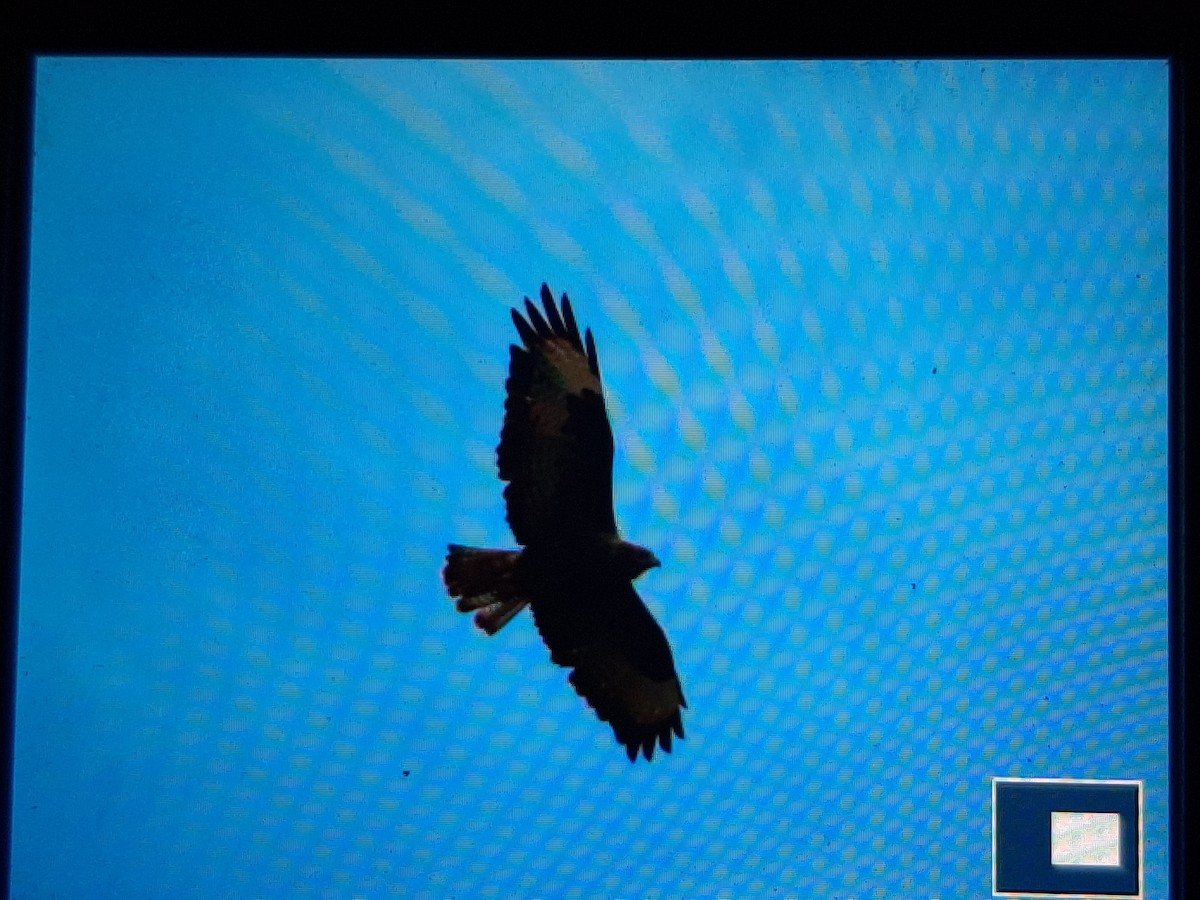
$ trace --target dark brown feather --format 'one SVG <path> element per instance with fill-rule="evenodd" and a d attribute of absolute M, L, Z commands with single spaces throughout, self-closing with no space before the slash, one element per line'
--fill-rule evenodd
<path fill-rule="evenodd" d="M 527 583 L 534 621 L 556 664 L 573 669 L 569 681 L 602 721 L 608 722 L 632 761 L 640 753 L 649 761 L 657 745 L 670 753 L 673 735 L 684 737 L 681 710 L 686 704 L 665 634 L 628 580 L 614 577 L 602 560 L 585 554 L 564 564 L 539 554 L 522 561 L 527 570 L 536 569 Z"/>
<path fill-rule="evenodd" d="M 548 322 L 553 332 L 558 334 L 569 335 L 565 325 L 554 302 L 552 293 L 546 284 L 542 284 L 541 298 Z M 564 303 L 566 300 L 566 295 L 564 294 Z"/>
<path fill-rule="evenodd" d="M 527 320 L 514 310 L 511 315 L 525 347 L 511 346 L 504 421 L 497 457 L 500 478 L 509 483 L 504 492 L 510 526 L 519 544 L 559 538 L 565 533 L 617 534 L 612 502 L 613 440 L 598 373 L 598 361 L 590 329 L 586 335 L 587 348 L 583 345 L 565 294 L 563 298 L 564 316 L 554 309 L 553 297 L 545 287 L 542 298 L 548 312 L 545 318 L 526 297 Z"/>
<path fill-rule="evenodd" d="M 633 587 L 632 581 L 659 562 L 649 550 L 619 539 L 612 503 L 613 434 L 606 411 L 595 342 L 590 329 L 581 334 L 567 295 L 562 295 L 561 312 L 545 283 L 540 294 L 544 313 L 525 297 L 525 316 L 512 309 L 512 318 L 523 345 L 511 345 L 504 418 L 497 458 L 510 527 L 522 551 L 487 550 L 450 545 L 442 578 L 461 612 L 475 611 L 477 625 L 493 635 L 527 604 L 554 663 L 573 669 L 568 680 L 601 720 L 609 723 L 632 762 L 640 754 L 649 760 L 658 746 L 670 753 L 673 737 L 684 737 L 681 711 L 686 705 L 666 636 Z"/>

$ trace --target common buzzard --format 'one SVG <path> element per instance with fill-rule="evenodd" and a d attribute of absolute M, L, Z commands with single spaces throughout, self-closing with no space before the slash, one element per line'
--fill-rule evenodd
<path fill-rule="evenodd" d="M 567 295 L 562 295 L 561 314 L 547 285 L 541 287 L 544 315 L 525 297 L 526 319 L 512 309 L 512 317 L 524 346 L 511 346 L 504 421 L 497 456 L 509 524 L 521 550 L 479 549 L 450 544 L 442 577 L 460 612 L 475 611 L 475 624 L 492 636 L 527 605 L 555 664 L 573 669 L 568 680 L 602 720 L 610 723 L 632 762 L 640 750 L 649 761 L 657 744 L 670 753 L 673 735 L 684 738 L 681 710 L 686 705 L 666 636 L 635 590 L 631 582 L 660 562 L 650 550 L 619 538 L 612 501 L 613 436 L 605 405 L 595 344 L 589 328 L 582 339 Z"/>

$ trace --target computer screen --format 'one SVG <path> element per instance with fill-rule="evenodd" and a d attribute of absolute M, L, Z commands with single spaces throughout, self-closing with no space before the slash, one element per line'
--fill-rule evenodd
<path fill-rule="evenodd" d="M 137 58 L 44 56 L 36 69 L 10 888 L 14 897 L 808 897 L 1166 896 L 1168 869 L 1168 344 L 1169 64 L 1164 60 L 658 61 Z M 557 555 L 554 607 L 591 624 L 556 652 L 537 598 L 490 636 L 458 608 L 444 572 L 450 545 L 518 551 L 496 447 L 515 420 L 507 475 L 572 487 L 515 515 L 545 559 L 565 546 L 536 523 L 559 523 L 608 490 L 604 422 L 611 426 L 611 509 L 619 534 L 661 563 L 611 592 Z M 624 747 L 618 723 L 659 715 L 633 644 L 660 627 L 679 692 L 647 740 Z"/>

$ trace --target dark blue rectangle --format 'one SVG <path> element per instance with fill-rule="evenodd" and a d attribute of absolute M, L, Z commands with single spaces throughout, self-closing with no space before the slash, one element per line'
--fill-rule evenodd
<path fill-rule="evenodd" d="M 1140 884 L 1139 833 L 1140 785 L 1136 783 L 1096 783 L 1009 781 L 996 780 L 995 785 L 995 891 L 1034 894 L 1101 894 L 1137 896 Z M 1089 813 L 1115 813 L 1120 815 L 1120 866 L 1062 866 L 1051 863 L 1051 815 L 1053 811 Z"/>

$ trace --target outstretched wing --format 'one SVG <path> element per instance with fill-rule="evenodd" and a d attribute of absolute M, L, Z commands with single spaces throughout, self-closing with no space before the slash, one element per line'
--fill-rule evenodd
<path fill-rule="evenodd" d="M 497 453 L 500 478 L 510 483 L 504 489 L 509 524 L 518 543 L 524 545 L 576 535 L 617 533 L 612 501 L 613 437 L 604 402 L 596 349 L 590 328 L 582 340 L 568 297 L 563 294 L 561 315 L 546 284 L 540 289 L 545 316 L 527 297 L 524 302 L 528 321 L 515 309 L 511 314 L 524 346 L 511 346 L 505 417 Z"/>
<path fill-rule="evenodd" d="M 574 596 L 538 597 L 532 603 L 534 621 L 556 664 L 574 669 L 568 680 L 602 720 L 609 723 L 632 762 L 640 752 L 650 761 L 657 746 L 670 753 L 673 735 L 684 738 L 681 711 L 686 705 L 666 635 L 629 582 L 601 583 L 578 583 Z"/>

